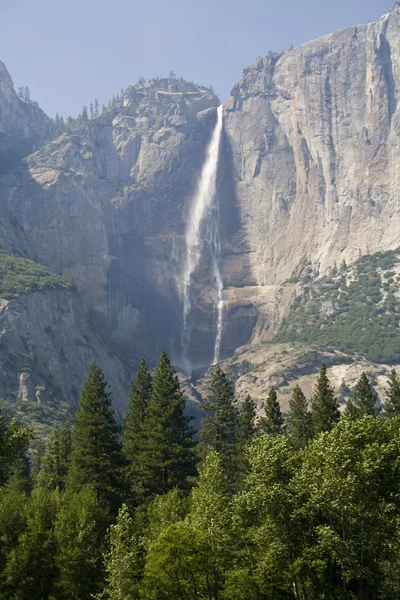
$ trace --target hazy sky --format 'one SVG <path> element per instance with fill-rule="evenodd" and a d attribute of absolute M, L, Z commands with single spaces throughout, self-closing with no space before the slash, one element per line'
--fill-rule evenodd
<path fill-rule="evenodd" d="M 179 76 L 207 85 L 212 85 L 222 101 L 226 100 L 233 85 L 240 76 L 243 68 L 270 50 L 278 51 L 344 27 L 378 19 L 392 6 L 395 0 L 139 0 L 67 0 L 0 0 L 0 58 L 6 65 L 16 86 L 28 85 L 33 99 L 52 117 L 57 112 L 63 115 L 76 114 L 96 96 L 102 104 L 114 93 L 143 77 L 166 76 L 171 69 Z"/>

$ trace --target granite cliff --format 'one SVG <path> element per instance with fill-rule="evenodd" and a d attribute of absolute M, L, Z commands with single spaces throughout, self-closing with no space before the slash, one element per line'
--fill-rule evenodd
<path fill-rule="evenodd" d="M 398 248 L 400 225 L 400 155 L 398 148 L 400 121 L 398 104 L 400 84 L 400 8 L 396 6 L 379 21 L 333 33 L 289 51 L 259 59 L 245 70 L 224 108 L 224 127 L 218 171 L 222 273 L 224 282 L 222 356 L 228 358 L 241 345 L 269 340 L 278 330 L 300 288 L 289 281 L 306 270 L 316 280 L 344 261 L 351 265 L 360 255 Z M 100 353 L 103 367 L 111 351 L 122 389 L 141 355 L 154 364 L 161 348 L 166 348 L 176 365 L 182 364 L 181 347 L 182 305 L 179 289 L 187 214 L 216 117 L 217 98 L 212 90 L 176 79 L 161 79 L 128 88 L 117 106 L 75 130 L 49 142 L 17 164 L 4 168 L 0 180 L 0 248 L 11 254 L 18 254 L 45 265 L 55 273 L 71 275 L 78 289 L 76 300 L 71 291 L 46 292 L 38 301 L 28 294 L 2 307 L 0 326 L 10 338 L 15 313 L 34 314 L 31 334 L 27 318 L 24 338 L 35 337 L 37 369 L 42 370 L 63 338 L 70 349 L 87 337 L 87 354 L 77 357 L 76 380 L 79 384 L 88 359 Z M 0 64 L 0 150 L 3 158 L 19 140 L 42 141 L 46 138 L 47 119 L 38 107 L 24 105 L 16 96 L 4 67 Z M 210 274 L 210 257 L 205 254 L 193 281 L 194 297 L 190 361 L 194 369 L 211 364 L 215 332 L 215 292 Z M 46 327 L 46 311 L 50 316 L 53 337 L 41 345 L 39 332 Z M 72 352 L 66 362 L 55 367 L 66 373 L 75 359 Z M 21 369 L 12 371 L 17 389 Z M 56 322 L 58 311 L 71 318 Z M 78 338 L 68 337 L 77 328 Z"/>

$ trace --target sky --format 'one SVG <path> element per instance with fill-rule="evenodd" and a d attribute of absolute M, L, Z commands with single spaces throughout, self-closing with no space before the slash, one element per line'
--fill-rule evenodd
<path fill-rule="evenodd" d="M 32 100 L 37 100 L 48 115 L 76 116 L 84 104 L 88 105 L 96 96 L 101 103 L 107 103 L 109 97 L 137 81 L 139 77 L 147 78 L 165 76 L 172 70 L 178 76 L 207 86 L 212 85 L 222 102 L 226 101 L 233 86 L 240 77 L 244 68 L 271 50 L 278 52 L 338 29 L 378 19 L 394 4 L 393 0 L 109 0 L 0 0 L 0 60 L 5 63 L 16 87 L 29 86 Z"/>

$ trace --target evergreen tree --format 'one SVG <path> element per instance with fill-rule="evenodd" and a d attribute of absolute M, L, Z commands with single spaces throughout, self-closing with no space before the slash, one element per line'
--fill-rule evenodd
<path fill-rule="evenodd" d="M 200 439 L 199 450 L 201 458 L 205 458 L 210 448 L 213 448 L 218 454 L 229 479 L 232 483 L 237 479 L 238 456 L 239 418 L 234 395 L 232 383 L 219 365 L 215 369 L 208 390 L 208 397 L 204 405 L 207 414 L 202 423 L 202 428 L 200 432 Z"/>
<path fill-rule="evenodd" d="M 254 400 L 248 394 L 245 399 L 241 405 L 239 411 L 239 441 L 242 448 L 243 448 L 251 441 L 255 434 L 256 430 L 256 404 Z"/>
<path fill-rule="evenodd" d="M 46 454 L 47 449 L 44 440 L 40 439 L 37 444 L 35 449 L 33 458 L 32 463 L 32 469 L 31 474 L 33 482 L 36 482 L 37 479 L 42 467 L 43 460 Z"/>
<path fill-rule="evenodd" d="M 13 549 L 17 546 L 19 538 L 26 529 L 26 506 L 28 501 L 26 480 L 22 477 L 20 473 L 16 473 L 11 476 L 6 485 L 0 488 L 0 597 L 2 597 L 4 590 L 2 584 L 2 577 L 7 559 Z"/>
<path fill-rule="evenodd" d="M 8 415 L 0 413 L 0 486 L 5 484 L 12 473 L 16 470 L 22 471 L 28 464 L 28 459 L 27 455 L 29 443 L 32 437 L 32 432 L 29 428 L 20 427 L 17 423 L 15 419 L 10 419 Z"/>
<path fill-rule="evenodd" d="M 88 114 L 87 107 L 85 106 L 83 106 L 81 116 L 81 120 L 83 124 L 87 122 L 88 120 Z"/>
<path fill-rule="evenodd" d="M 107 391 L 107 383 L 100 368 L 93 362 L 90 366 L 88 375 L 83 385 L 80 402 L 73 429 L 71 460 L 67 483 L 67 488 L 74 493 L 78 492 L 84 485 L 91 485 L 96 491 L 98 500 L 103 504 L 109 507 L 115 512 L 118 508 L 121 495 L 121 478 L 122 454 L 117 435 L 118 432 L 114 417 L 114 412 L 111 406 L 110 395 Z"/>
<path fill-rule="evenodd" d="M 189 424 L 191 418 L 184 415 L 185 401 L 181 392 L 178 380 L 173 371 L 166 353 L 162 351 L 155 373 L 151 399 L 148 405 L 147 416 L 144 424 L 145 438 L 143 451 L 140 455 L 141 472 L 137 479 L 138 489 L 142 489 L 142 501 L 147 500 L 157 494 L 164 494 L 175 487 L 188 490 L 189 484 L 188 478 L 194 475 L 195 467 L 193 448 L 193 431 Z"/>
<path fill-rule="evenodd" d="M 71 451 L 71 429 L 69 425 L 65 425 L 52 433 L 48 447 L 41 461 L 41 467 L 37 476 L 37 484 L 48 489 L 64 489 L 68 471 Z"/>
<path fill-rule="evenodd" d="M 108 110 L 106 105 L 104 103 L 102 106 L 102 113 L 104 114 Z"/>
<path fill-rule="evenodd" d="M 110 527 L 108 536 L 109 548 L 104 555 L 104 560 L 106 575 L 106 583 L 103 592 L 96 596 L 97 600 L 135 600 L 139 598 L 139 583 L 141 578 L 142 564 L 142 544 L 140 538 L 137 533 L 133 520 L 126 505 L 123 505 L 119 511 L 116 523 Z"/>
<path fill-rule="evenodd" d="M 93 120 L 94 116 L 94 109 L 92 101 L 90 104 L 90 119 Z"/>
<path fill-rule="evenodd" d="M 289 402 L 289 411 L 286 420 L 286 428 L 289 439 L 292 445 L 295 449 L 299 449 L 305 446 L 311 437 L 312 429 L 311 420 L 311 416 L 309 412 L 306 398 L 300 387 L 296 384 L 292 392 Z"/>
<path fill-rule="evenodd" d="M 365 372 L 364 371 L 356 385 L 354 395 L 352 399 L 348 401 L 345 411 L 345 416 L 348 418 L 353 420 L 361 418 L 366 415 L 377 417 L 380 411 L 380 407 L 377 404 L 377 396 Z"/>
<path fill-rule="evenodd" d="M 139 486 L 140 482 L 140 475 L 142 471 L 141 458 L 141 454 L 144 450 L 146 437 L 144 426 L 152 393 L 152 378 L 144 360 L 142 359 L 135 379 L 131 386 L 123 438 L 123 452 L 126 464 L 126 478 L 133 497 L 140 496 L 142 491 Z"/>
<path fill-rule="evenodd" d="M 339 404 L 335 397 L 333 388 L 327 376 L 327 368 L 323 362 L 317 379 L 313 396 L 311 400 L 311 409 L 313 432 L 316 435 L 322 432 L 331 430 L 334 424 L 338 422 L 340 417 Z"/>
<path fill-rule="evenodd" d="M 104 508 L 100 506 L 96 496 L 96 492 L 88 486 L 83 486 L 77 494 L 67 496 L 62 507 L 55 520 L 54 533 L 56 544 L 55 561 L 57 568 L 57 578 L 55 584 L 55 588 L 57 600 L 63 600 L 91 598 L 93 594 L 100 590 L 102 579 L 102 566 L 101 562 L 103 539 L 105 533 L 108 516 Z"/>
<path fill-rule="evenodd" d="M 263 433 L 267 433 L 273 435 L 277 435 L 283 433 L 284 424 L 284 420 L 281 412 L 279 403 L 277 399 L 277 394 L 275 389 L 271 387 L 269 392 L 265 406 L 265 416 L 261 420 L 260 424 L 260 428 Z"/>
<path fill-rule="evenodd" d="M 25 100 L 24 99 L 25 92 L 23 87 L 19 87 L 18 90 L 18 96 L 21 100 Z"/>
<path fill-rule="evenodd" d="M 31 99 L 30 95 L 30 91 L 28 86 L 25 86 L 24 91 L 24 101 L 27 103 L 29 103 Z"/>
<path fill-rule="evenodd" d="M 386 395 L 384 405 L 384 409 L 387 416 L 400 415 L 400 378 L 398 374 L 393 368 L 388 379 L 388 387 L 386 390 Z"/>
<path fill-rule="evenodd" d="M 99 102 L 97 98 L 95 98 L 94 101 L 94 117 L 98 117 L 99 115 Z"/>
<path fill-rule="evenodd" d="M 72 131 L 75 127 L 75 119 L 74 119 L 70 116 L 68 116 L 66 120 L 66 127 L 68 131 Z"/>

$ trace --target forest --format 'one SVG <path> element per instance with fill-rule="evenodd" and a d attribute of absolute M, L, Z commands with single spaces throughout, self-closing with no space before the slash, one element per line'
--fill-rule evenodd
<path fill-rule="evenodd" d="M 366 373 L 361 376 L 344 411 L 340 409 L 323 363 L 311 398 L 307 399 L 298 384 L 293 388 L 287 415 L 281 413 L 277 389 L 268 389 L 262 415 L 257 414 L 255 402 L 248 396 L 240 403 L 235 397 L 232 383 L 219 365 L 214 368 L 210 382 L 200 432 L 193 431 L 190 417 L 185 416 L 185 399 L 167 355 L 163 352 L 153 373 L 142 360 L 130 389 L 128 409 L 122 426 L 117 425 L 105 376 L 95 362 L 91 364 L 81 392 L 80 405 L 72 423 L 65 422 L 46 439 L 33 440 L 33 431 L 2 412 L 0 420 L 0 597 L 9 600 L 90 600 L 183 599 L 236 600 L 399 599 L 400 591 L 400 378 L 394 369 L 388 379 L 385 398 L 380 402 Z"/>

